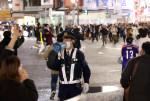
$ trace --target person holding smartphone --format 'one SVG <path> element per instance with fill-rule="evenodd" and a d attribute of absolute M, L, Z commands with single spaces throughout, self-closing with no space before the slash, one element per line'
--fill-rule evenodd
<path fill-rule="evenodd" d="M 3 88 L 1 89 L 0 90 L 0 101 L 37 101 L 38 97 L 38 93 L 35 86 L 34 82 L 30 79 L 29 80 L 28 75 L 26 71 L 27 70 L 22 69 L 22 67 L 20 59 L 16 56 L 14 54 L 14 50 L 13 48 L 18 38 L 22 33 L 19 32 L 16 25 L 15 24 L 14 31 L 15 32 L 13 37 L 2 53 L 0 57 L 0 67 L 1 65 L 0 74 L 0 88 Z"/>

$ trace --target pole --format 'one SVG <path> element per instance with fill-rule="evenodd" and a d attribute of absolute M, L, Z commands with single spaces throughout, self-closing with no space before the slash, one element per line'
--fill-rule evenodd
<path fill-rule="evenodd" d="M 44 19 L 46 25 L 46 15 L 47 17 L 46 12 L 46 7 L 45 10 L 45 21 Z"/>
<path fill-rule="evenodd" d="M 73 2 L 73 6 L 72 17 L 72 23 L 74 26 L 75 22 L 75 4 Z"/>
<path fill-rule="evenodd" d="M 117 11 L 117 0 L 114 0 L 114 12 L 116 15 Z"/>
<path fill-rule="evenodd" d="M 77 0 L 77 13 L 78 11 L 77 16 L 77 25 L 79 25 L 79 0 Z"/>

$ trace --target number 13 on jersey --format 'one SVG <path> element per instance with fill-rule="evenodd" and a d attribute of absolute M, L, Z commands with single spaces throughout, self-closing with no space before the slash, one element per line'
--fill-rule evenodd
<path fill-rule="evenodd" d="M 126 58 L 129 59 L 133 58 L 133 50 L 127 50 L 126 53 Z"/>

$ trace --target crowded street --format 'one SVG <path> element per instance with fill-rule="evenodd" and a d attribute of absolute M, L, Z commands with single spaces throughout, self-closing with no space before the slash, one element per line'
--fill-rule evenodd
<path fill-rule="evenodd" d="M 92 43 L 92 42 L 88 40 L 82 41 L 82 46 L 81 48 L 85 54 L 88 63 L 92 73 L 91 75 L 90 84 L 90 92 L 86 94 L 87 99 L 89 99 L 85 101 L 122 101 L 123 90 L 121 87 L 120 83 L 121 69 L 121 65 L 117 61 L 119 57 L 121 54 L 121 48 L 124 44 L 120 38 L 121 42 L 116 45 L 109 43 L 105 46 L 102 46 L 102 43 L 100 39 L 99 42 Z M 27 70 L 28 73 L 30 78 L 34 80 L 36 86 L 39 93 L 39 97 L 38 101 L 49 101 L 49 96 L 51 92 L 50 84 L 51 76 L 50 70 L 46 67 L 46 62 L 41 54 L 39 56 L 37 49 L 31 49 L 31 47 L 35 42 L 35 38 L 25 38 L 25 42 L 24 43 L 18 50 L 18 55 L 21 60 L 22 60 L 23 68 Z M 105 89 L 101 90 L 102 86 Z M 57 96 L 54 98 L 57 99 Z"/>
<path fill-rule="evenodd" d="M 150 101 L 149 90 L 150 92 L 150 79 L 149 81 L 150 73 L 150 0 L 0 0 L 0 101 Z"/>

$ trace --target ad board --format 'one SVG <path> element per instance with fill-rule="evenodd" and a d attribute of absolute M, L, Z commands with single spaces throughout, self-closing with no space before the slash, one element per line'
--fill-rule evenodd
<path fill-rule="evenodd" d="M 90 10 L 90 9 L 94 9 L 94 10 L 103 8 L 114 9 L 115 4 L 115 0 L 82 0 L 84 1 L 83 4 L 84 7 L 82 8 L 86 8 Z M 134 7 L 132 5 L 135 3 L 133 1 L 135 0 L 116 0 L 117 2 L 116 1 L 117 7 L 117 9 L 122 9 L 120 8 L 125 9 L 131 9 Z"/>
<path fill-rule="evenodd" d="M 9 21 L 11 17 L 11 11 L 9 10 L 0 10 L 0 21 Z"/>

